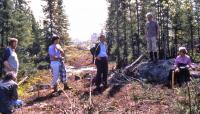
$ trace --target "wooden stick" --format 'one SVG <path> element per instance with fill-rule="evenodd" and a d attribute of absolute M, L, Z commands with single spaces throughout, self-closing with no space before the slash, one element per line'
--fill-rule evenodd
<path fill-rule="evenodd" d="M 30 76 L 27 76 L 21 80 L 18 84 L 19 85 L 20 85 L 25 82 L 28 78 Z"/>
<path fill-rule="evenodd" d="M 174 79 L 175 75 L 173 74 L 175 74 L 173 70 L 172 72 L 172 78 L 171 82 L 172 80 L 171 84 L 172 90 L 174 87 Z"/>
<path fill-rule="evenodd" d="M 91 108 L 92 104 L 92 76 L 90 79 L 90 87 L 89 100 L 89 105 Z"/>
<path fill-rule="evenodd" d="M 188 95 L 189 104 L 190 114 L 192 114 L 192 107 L 191 98 L 190 91 L 189 84 L 190 83 L 186 82 L 187 83 Z"/>

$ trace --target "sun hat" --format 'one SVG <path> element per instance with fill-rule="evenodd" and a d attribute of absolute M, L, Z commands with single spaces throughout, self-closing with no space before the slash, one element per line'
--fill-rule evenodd
<path fill-rule="evenodd" d="M 178 51 L 180 52 L 181 51 L 185 51 L 187 54 L 187 50 L 186 47 L 179 47 Z"/>

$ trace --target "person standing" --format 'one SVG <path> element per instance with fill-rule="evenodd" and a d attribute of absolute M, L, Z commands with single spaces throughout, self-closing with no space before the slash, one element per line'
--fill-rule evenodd
<path fill-rule="evenodd" d="M 13 71 L 16 73 L 16 77 L 18 72 L 19 66 L 19 62 L 16 51 L 18 40 L 15 38 L 9 38 L 9 46 L 5 49 L 3 59 L 4 69 L 5 73 L 12 71 Z"/>
<path fill-rule="evenodd" d="M 95 60 L 95 64 L 97 69 L 97 73 L 95 79 L 96 90 L 99 91 L 101 90 L 100 85 L 103 84 L 103 87 L 106 88 L 107 86 L 107 82 L 108 66 L 108 59 L 107 50 L 106 37 L 104 35 L 100 35 L 99 40 L 101 41 L 97 44 L 99 45 L 96 45 L 95 58 L 96 58 Z"/>
<path fill-rule="evenodd" d="M 70 89 L 67 84 L 67 80 L 66 71 L 63 58 L 64 58 L 64 51 L 61 47 L 59 43 L 60 39 L 60 37 L 58 36 L 53 36 L 52 39 L 52 44 L 49 46 L 48 53 L 50 57 L 50 64 L 52 71 L 53 75 L 53 79 L 51 85 L 54 90 L 54 92 L 58 91 L 57 84 L 57 82 L 59 78 L 59 76 L 61 76 L 61 80 L 64 85 L 64 90 L 69 89 Z"/>
<path fill-rule="evenodd" d="M 158 23 L 154 20 L 153 19 L 153 14 L 149 12 L 149 13 L 146 14 L 147 21 L 145 27 L 145 38 L 147 42 L 147 47 L 150 57 L 150 61 L 158 62 L 157 61 L 158 57 L 157 56 L 158 52 L 157 54 L 157 41 L 159 37 L 159 27 Z"/>
<path fill-rule="evenodd" d="M 23 102 L 22 101 L 18 99 L 18 94 L 17 90 L 18 86 L 16 82 L 15 83 L 16 79 L 16 73 L 13 71 L 9 71 L 11 72 L 8 72 L 4 78 L 0 81 L 0 113 L 5 114 L 12 114 L 12 109 L 17 108 L 21 106 L 22 106 Z"/>

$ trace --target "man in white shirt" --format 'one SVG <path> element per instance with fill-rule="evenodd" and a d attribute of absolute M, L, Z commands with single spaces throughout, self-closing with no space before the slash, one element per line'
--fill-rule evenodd
<path fill-rule="evenodd" d="M 4 70 L 6 73 L 12 71 L 14 71 L 16 74 L 17 75 L 19 67 L 19 61 L 17 56 L 16 51 L 18 40 L 15 38 L 10 38 L 9 41 L 9 46 L 5 49 L 3 58 Z"/>

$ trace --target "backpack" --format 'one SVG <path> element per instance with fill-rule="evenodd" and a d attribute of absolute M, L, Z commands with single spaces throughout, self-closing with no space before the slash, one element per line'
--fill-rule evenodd
<path fill-rule="evenodd" d="M 90 51 L 91 53 L 93 58 L 92 59 L 92 63 L 94 63 L 94 60 L 97 49 L 99 47 L 100 43 L 96 43 L 98 44 L 95 44 L 95 46 L 91 48 L 90 47 Z"/>
<path fill-rule="evenodd" d="M 90 51 L 93 56 L 95 55 L 95 53 L 96 47 L 92 47 L 91 49 L 90 47 Z"/>

